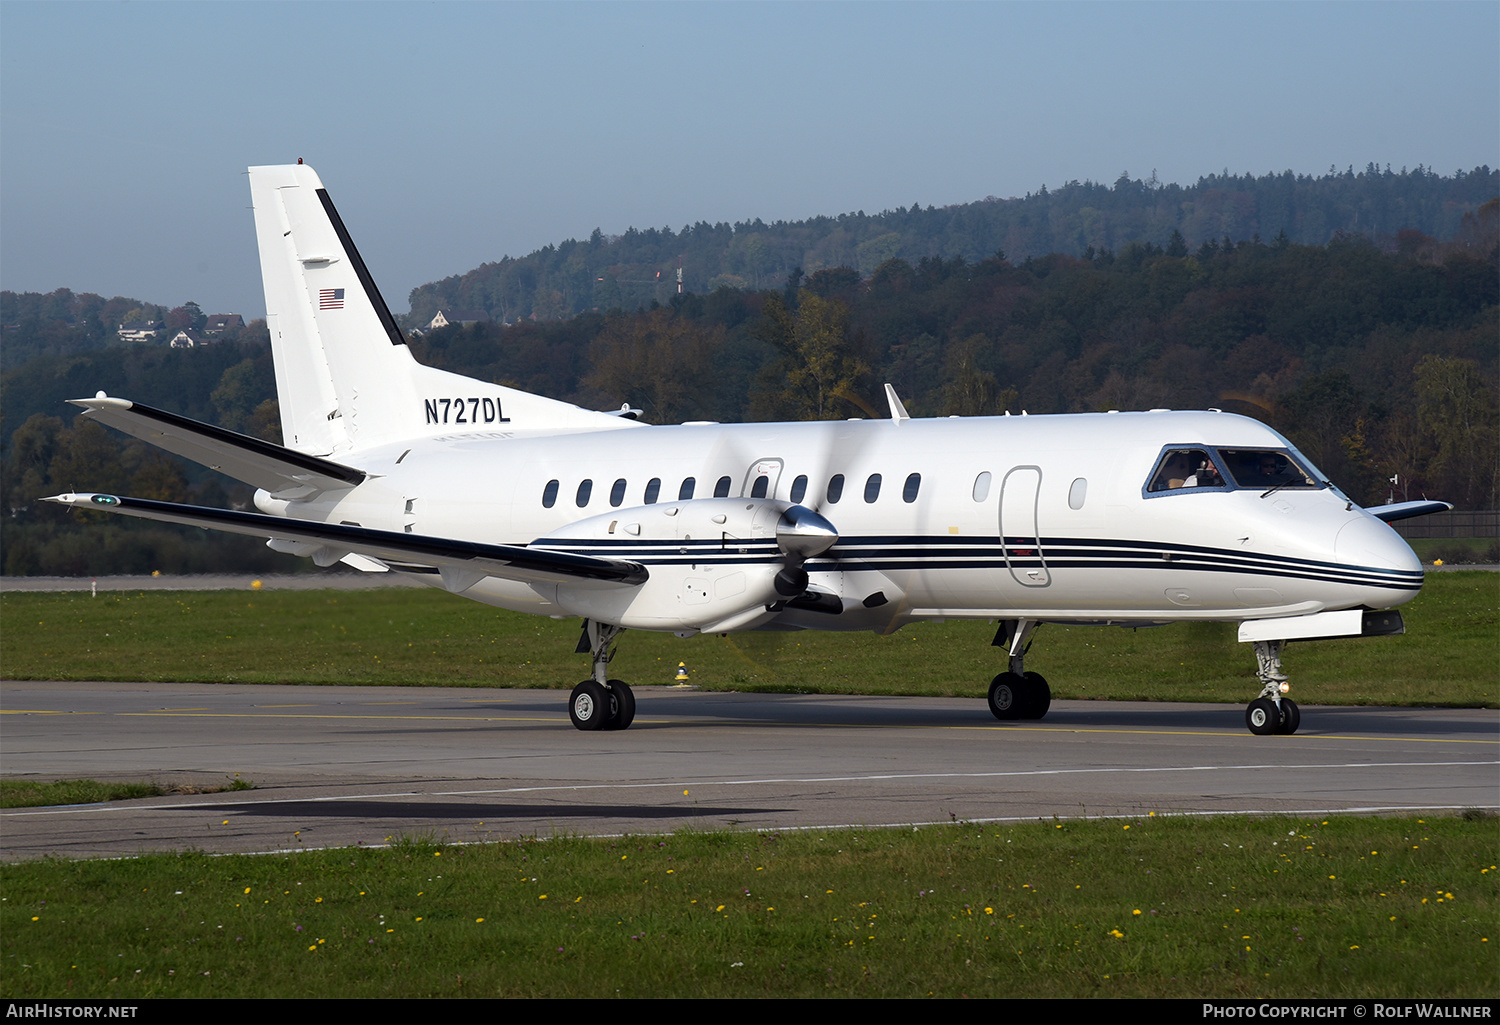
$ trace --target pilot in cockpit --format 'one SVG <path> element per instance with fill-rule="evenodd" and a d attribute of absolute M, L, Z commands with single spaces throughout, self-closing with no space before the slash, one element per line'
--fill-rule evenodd
<path fill-rule="evenodd" d="M 1178 450 L 1170 453 L 1164 461 L 1151 488 L 1152 492 L 1183 488 L 1190 475 L 1191 467 L 1189 455 L 1186 451 Z"/>

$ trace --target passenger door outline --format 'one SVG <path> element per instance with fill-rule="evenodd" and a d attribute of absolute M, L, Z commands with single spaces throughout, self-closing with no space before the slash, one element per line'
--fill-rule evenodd
<path fill-rule="evenodd" d="M 1013 579 L 1026 587 L 1045 587 L 1050 585 L 1050 575 L 1041 545 L 1038 517 L 1040 485 L 1042 477 L 1041 467 L 1034 465 L 1021 465 L 1008 470 L 1002 482 L 999 506 L 999 531 L 1006 564 Z"/>

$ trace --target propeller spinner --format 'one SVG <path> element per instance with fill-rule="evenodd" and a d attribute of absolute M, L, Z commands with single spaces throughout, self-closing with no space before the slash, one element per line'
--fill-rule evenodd
<path fill-rule="evenodd" d="M 803 567 L 805 561 L 830 549 L 838 541 L 838 532 L 831 522 L 818 513 L 804 506 L 795 505 L 786 509 L 779 519 L 776 530 L 777 543 L 786 558 L 783 569 L 776 575 L 774 585 L 777 593 L 789 598 L 801 595 L 808 587 L 808 574 Z"/>

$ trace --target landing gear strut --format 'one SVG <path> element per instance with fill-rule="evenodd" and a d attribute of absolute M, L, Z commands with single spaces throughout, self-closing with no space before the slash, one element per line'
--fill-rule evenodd
<path fill-rule="evenodd" d="M 989 708 L 994 716 L 999 720 L 1040 719 L 1044 717 L 1050 707 L 1051 695 L 1047 681 L 1040 674 L 1024 671 L 1024 656 L 1030 645 L 1031 635 L 1038 623 L 1030 620 L 1006 620 L 1001 622 L 992 645 L 999 647 L 1008 647 L 1008 671 L 997 675 L 991 682 L 988 695 Z"/>
<path fill-rule="evenodd" d="M 1289 689 L 1288 679 L 1282 670 L 1280 655 L 1285 640 L 1254 641 L 1254 648 L 1258 665 L 1258 675 L 1263 685 L 1262 693 L 1247 706 L 1245 716 L 1247 728 L 1255 735 L 1294 734 L 1300 725 L 1300 710 L 1294 701 L 1282 695 Z"/>
<path fill-rule="evenodd" d="M 591 654 L 593 661 L 593 677 L 578 684 L 570 695 L 569 714 L 575 728 L 585 731 L 627 729 L 633 721 L 636 707 L 633 691 L 624 681 L 607 679 L 607 668 L 614 655 L 611 645 L 624 628 L 585 620 L 577 652 Z"/>

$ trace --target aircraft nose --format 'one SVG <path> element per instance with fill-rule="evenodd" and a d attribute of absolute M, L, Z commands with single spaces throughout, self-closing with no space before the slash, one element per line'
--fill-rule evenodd
<path fill-rule="evenodd" d="M 1340 562 L 1355 567 L 1399 571 L 1405 573 L 1422 573 L 1422 566 L 1414 551 L 1390 526 L 1371 516 L 1366 515 L 1350 521 L 1339 530 L 1335 540 L 1335 554 Z"/>
<path fill-rule="evenodd" d="M 1363 603 L 1375 608 L 1391 607 L 1409 601 L 1417 595 L 1423 583 L 1423 569 L 1420 561 L 1409 545 L 1388 525 L 1367 514 L 1345 524 L 1335 537 L 1335 555 L 1340 562 L 1358 572 L 1369 592 L 1362 599 Z"/>

